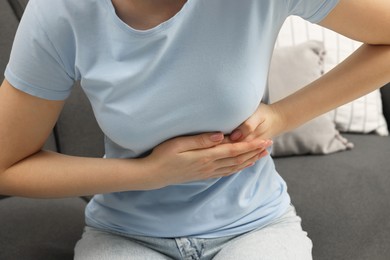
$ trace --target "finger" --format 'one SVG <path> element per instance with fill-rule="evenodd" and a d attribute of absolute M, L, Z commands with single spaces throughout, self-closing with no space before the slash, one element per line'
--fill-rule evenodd
<path fill-rule="evenodd" d="M 230 136 L 225 136 L 223 140 L 220 144 L 228 144 L 229 142 L 229 144 L 233 143 Z"/>
<path fill-rule="evenodd" d="M 264 151 L 267 151 L 263 148 L 252 151 L 233 158 L 220 159 L 220 160 L 215 161 L 216 168 L 221 168 L 235 166 L 242 166 L 243 164 L 247 164 L 248 160 L 252 159 L 253 158 L 260 158 L 260 155 L 263 154 Z"/>
<path fill-rule="evenodd" d="M 180 137 L 175 139 L 173 139 L 173 144 L 176 148 L 178 152 L 182 152 L 200 149 L 210 148 L 221 143 L 224 139 L 224 137 L 223 133 L 208 133 L 204 134 L 201 134 L 193 136 Z"/>
<path fill-rule="evenodd" d="M 208 150 L 204 155 L 215 160 L 230 158 L 234 158 L 244 154 L 250 152 L 254 151 L 258 149 L 262 149 L 266 148 L 265 144 L 267 143 L 266 141 L 257 139 L 250 142 L 244 142 L 225 144 L 221 144 L 216 146 L 211 149 Z"/>
<path fill-rule="evenodd" d="M 230 158 L 222 159 L 215 161 L 216 167 L 217 168 L 221 168 L 233 166 L 239 166 L 246 165 L 251 159 L 258 160 L 265 157 L 269 155 L 269 153 L 267 149 L 271 144 L 272 146 L 272 141 L 267 141 L 265 145 L 267 146 L 241 155 L 234 158 Z"/>
<path fill-rule="evenodd" d="M 231 175 L 237 173 L 242 170 L 246 168 L 248 168 L 254 166 L 257 160 L 258 161 L 259 160 L 259 156 L 257 153 L 256 155 L 252 157 L 245 162 L 239 165 L 224 167 L 216 169 L 211 177 L 212 178 L 223 177 Z"/>
<path fill-rule="evenodd" d="M 259 155 L 259 157 L 260 159 L 269 155 L 269 154 L 268 150 L 263 150 Z"/>
<path fill-rule="evenodd" d="M 244 139 L 256 130 L 256 128 L 264 122 L 264 120 L 260 115 L 259 113 L 255 113 L 231 133 L 230 137 L 231 141 L 236 141 L 234 142 L 240 141 Z"/>
<path fill-rule="evenodd" d="M 231 133 L 230 138 L 231 141 L 238 141 L 244 138 L 243 135 L 243 133 L 241 129 L 240 128 L 240 127 L 236 129 Z"/>
<path fill-rule="evenodd" d="M 230 140 L 227 144 L 233 145 L 229 148 L 232 156 L 229 157 L 235 157 L 234 154 L 235 154 L 234 149 L 234 145 L 242 143 L 247 143 L 247 144 L 251 143 L 254 145 L 254 149 L 256 149 L 256 147 L 262 150 L 262 151 L 266 149 L 267 149 L 273 145 L 273 141 L 270 139 L 263 140 L 263 139 L 257 137 L 253 137 L 253 138 L 246 140 L 244 141 L 246 142 L 235 143 L 231 143 L 231 141 Z M 240 153 L 240 152 L 244 151 L 245 154 L 245 147 L 238 148 L 236 147 L 239 151 L 236 151 L 236 153 Z M 224 149 L 225 148 L 223 145 L 225 141 L 225 140 L 220 144 L 219 143 L 218 148 Z M 217 149 L 213 151 L 217 153 L 219 152 L 223 153 L 223 151 L 217 150 Z M 223 158 L 219 157 L 217 158 L 221 159 Z M 236 155 L 238 156 L 240 154 Z M 222 157 L 225 158 L 227 157 Z"/>

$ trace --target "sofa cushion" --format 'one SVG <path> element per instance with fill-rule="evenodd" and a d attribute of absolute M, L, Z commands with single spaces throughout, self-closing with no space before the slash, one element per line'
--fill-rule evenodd
<path fill-rule="evenodd" d="M 355 149 L 324 156 L 301 156 L 275 159 L 276 166 L 282 177 L 286 180 L 293 203 L 296 207 L 298 214 L 303 218 L 303 227 L 313 241 L 313 258 L 317 260 L 334 259 L 349 259 L 354 260 L 373 259 L 380 260 L 390 259 L 390 249 L 389 245 L 390 237 L 390 188 L 390 166 L 389 162 L 390 154 L 390 138 L 371 135 L 355 135 L 349 134 L 345 136 L 355 144 Z"/>
<path fill-rule="evenodd" d="M 8 63 L 14 37 L 17 29 L 19 20 L 15 13 L 14 7 L 13 5 L 15 1 L 9 0 L 11 1 L 0 1 L 0 26 L 0 36 L 1 34 L 0 41 L 0 72 L 1 70 L 0 78 L 0 82 L 2 82 L 4 78 L 4 73 L 6 66 Z"/>
<path fill-rule="evenodd" d="M 65 259 L 73 259 L 73 250 L 76 243 L 81 237 L 84 225 L 84 214 L 85 202 L 79 198 L 75 198 L 48 200 L 28 199 L 14 197 L 0 200 L 0 219 L 1 223 L 0 234 L 0 259 L 21 259 L 25 260 L 34 259 L 54 259 L 58 260 Z"/>
<path fill-rule="evenodd" d="M 55 132 L 58 139 L 58 149 L 61 153 L 78 156 L 97 157 L 102 157 L 104 154 L 104 136 L 97 123 L 92 111 L 92 108 L 85 94 L 78 83 L 75 85 L 70 96 L 66 101 L 65 105 L 57 122 Z"/>
<path fill-rule="evenodd" d="M 10 5 L 7 1 L 0 1 L 0 24 L 3 26 L 0 26 L 0 69 L 1 73 L 0 80 L 2 82 L 4 78 L 4 74 L 5 68 L 8 62 L 11 49 L 16 30 L 18 25 L 18 21 L 13 12 Z"/>
<path fill-rule="evenodd" d="M 8 0 L 15 14 L 19 20 L 20 20 L 23 14 L 24 10 L 25 9 L 28 2 L 28 0 Z"/>

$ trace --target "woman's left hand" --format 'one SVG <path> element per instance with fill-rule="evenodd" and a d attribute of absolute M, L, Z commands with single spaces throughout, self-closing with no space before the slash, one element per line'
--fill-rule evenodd
<path fill-rule="evenodd" d="M 272 138 L 284 131 L 285 127 L 285 120 L 283 120 L 281 114 L 273 105 L 269 105 L 261 103 L 255 113 L 251 116 L 237 128 L 232 132 L 230 136 L 230 140 L 234 142 L 241 141 L 249 141 L 258 138 L 262 139 L 266 141 L 271 141 Z"/>

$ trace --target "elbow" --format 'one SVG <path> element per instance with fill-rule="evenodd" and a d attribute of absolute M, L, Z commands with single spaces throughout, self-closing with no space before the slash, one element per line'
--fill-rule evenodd
<path fill-rule="evenodd" d="M 7 158 L 6 157 L 4 153 L 2 152 L 4 151 L 0 151 L 1 155 L 0 153 L 0 178 L 2 177 L 7 170 L 9 168 L 13 165 L 9 163 L 9 159 Z"/>
<path fill-rule="evenodd" d="M 390 44 L 390 35 L 383 35 L 382 33 L 382 36 L 370 37 L 367 36 L 365 39 L 361 39 L 362 42 L 369 45 L 378 46 L 389 46 Z"/>
<path fill-rule="evenodd" d="M 390 40 L 388 41 L 383 41 L 377 40 L 379 41 L 371 41 L 365 42 L 365 44 L 373 46 L 385 46 L 389 47 L 390 45 Z"/>
<path fill-rule="evenodd" d="M 15 192 L 20 184 L 20 181 L 16 179 L 14 173 L 12 169 L 12 165 L 10 166 L 0 164 L 0 196 L 15 196 L 19 194 Z"/>
<path fill-rule="evenodd" d="M 1 182 L 1 177 L 3 176 L 6 171 L 8 167 L 5 163 L 2 162 L 1 157 L 0 158 L 0 180 Z"/>
<path fill-rule="evenodd" d="M 368 42 L 363 44 L 363 46 L 372 50 L 372 55 L 377 55 L 390 62 L 390 43 L 374 42 Z"/>
<path fill-rule="evenodd" d="M 4 177 L 6 173 L 7 168 L 6 168 L 1 165 L 0 166 L 0 196 L 4 196 L 9 195 L 4 186 L 5 182 Z"/>
<path fill-rule="evenodd" d="M 13 166 L 7 159 L 0 155 L 0 196 L 3 195 L 11 195 L 11 193 L 8 186 L 9 186 L 8 183 L 9 183 L 11 174 L 10 175 L 10 170 Z"/>

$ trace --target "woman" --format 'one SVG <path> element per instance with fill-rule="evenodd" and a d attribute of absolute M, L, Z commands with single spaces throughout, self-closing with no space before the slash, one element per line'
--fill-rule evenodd
<path fill-rule="evenodd" d="M 276 1 L 254 0 L 243 1 L 227 0 L 52 0 L 31 0 L 20 24 L 0 93 L 0 192 L 4 194 L 33 197 L 64 197 L 96 194 L 86 209 L 87 228 L 75 249 L 75 259 L 311 259 L 311 242 L 301 227 L 300 220 L 290 202 L 285 183 L 277 173 L 267 149 L 272 143 L 270 139 L 344 103 L 370 92 L 390 81 L 389 67 L 390 63 L 390 3 L 386 0 L 368 1 L 360 0 L 292 0 Z M 260 103 L 264 95 L 269 63 L 277 33 L 286 17 L 294 14 L 366 43 L 341 65 L 300 91 L 276 103 L 268 105 Z M 105 135 L 106 159 L 83 158 L 42 151 L 41 147 L 49 134 L 73 85 L 78 79 L 92 104 L 97 120 Z"/>

